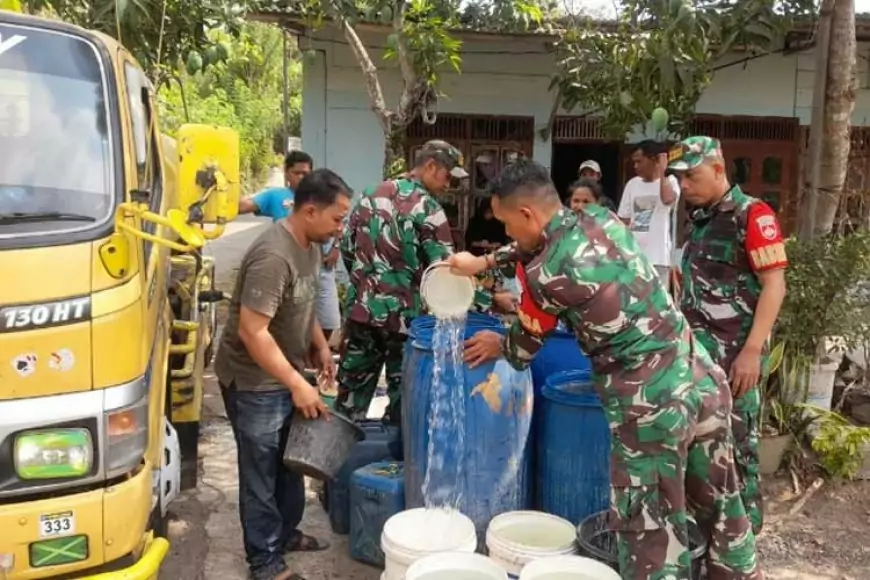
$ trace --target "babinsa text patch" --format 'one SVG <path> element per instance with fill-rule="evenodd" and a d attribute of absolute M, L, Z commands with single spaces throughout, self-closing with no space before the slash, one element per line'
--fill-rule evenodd
<path fill-rule="evenodd" d="M 0 308 L 0 333 L 15 332 L 77 323 L 91 319 L 91 298 L 86 296 L 45 303 L 9 306 Z"/>

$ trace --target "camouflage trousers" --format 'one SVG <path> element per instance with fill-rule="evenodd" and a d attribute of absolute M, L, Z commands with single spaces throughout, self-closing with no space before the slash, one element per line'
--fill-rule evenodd
<path fill-rule="evenodd" d="M 743 506 L 734 458 L 733 438 L 731 430 L 731 395 L 724 374 L 719 368 L 686 358 L 675 361 L 645 384 L 645 393 L 666 392 L 682 393 L 677 400 L 668 401 L 658 410 L 630 421 L 612 424 L 611 526 L 616 531 L 620 574 L 624 580 L 689 580 L 691 571 L 691 557 L 687 524 L 689 511 L 693 514 L 703 537 L 709 541 L 706 564 L 709 580 L 761 580 L 762 574 L 757 558 L 755 537 Z"/>
<path fill-rule="evenodd" d="M 406 335 L 352 321 L 348 321 L 345 327 L 340 352 L 340 359 L 337 380 L 339 386 L 336 407 L 356 422 L 365 418 L 375 393 L 382 369 L 385 369 L 389 402 L 385 418 L 389 422 L 399 424 L 401 417 L 401 392 L 402 364 Z"/>
<path fill-rule="evenodd" d="M 763 500 L 760 487 L 759 458 L 761 391 L 759 387 L 755 387 L 741 397 L 734 400 L 731 422 L 735 443 L 735 457 L 741 485 L 741 496 L 748 516 L 755 534 L 759 534 L 763 526 Z"/>

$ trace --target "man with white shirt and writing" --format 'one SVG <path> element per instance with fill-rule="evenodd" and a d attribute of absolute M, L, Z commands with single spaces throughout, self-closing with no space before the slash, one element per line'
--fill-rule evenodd
<path fill-rule="evenodd" d="M 629 227 L 644 252 L 655 267 L 666 287 L 670 289 L 671 268 L 673 264 L 675 214 L 680 193 L 679 184 L 675 177 L 665 175 L 668 159 L 665 145 L 651 140 L 645 140 L 637 144 L 632 153 L 632 160 L 637 176 L 628 181 L 624 189 L 618 211 L 618 215 Z"/>

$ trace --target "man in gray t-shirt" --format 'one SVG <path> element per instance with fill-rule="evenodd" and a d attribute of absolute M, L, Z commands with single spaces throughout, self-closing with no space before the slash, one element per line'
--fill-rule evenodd
<path fill-rule="evenodd" d="M 268 329 L 287 361 L 299 372 L 303 370 L 312 342 L 312 319 L 317 291 L 321 257 L 321 249 L 317 243 L 304 248 L 288 230 L 283 219 L 259 236 L 249 248 L 241 263 L 231 301 L 228 317 L 215 366 L 216 372 L 224 384 L 234 382 L 237 390 L 248 391 L 263 391 L 286 390 L 279 380 L 258 364 L 247 350 L 239 328 L 241 310 L 243 306 L 269 318 Z"/>
<path fill-rule="evenodd" d="M 328 546 L 296 529 L 303 516 L 305 497 L 303 477 L 282 467 L 282 455 L 294 409 L 306 418 L 329 417 L 316 387 L 309 384 L 301 374 L 310 353 L 315 363 L 331 380 L 335 371 L 331 350 L 314 313 L 322 258 L 320 245 L 337 234 L 350 207 L 351 190 L 339 176 L 326 169 L 319 169 L 306 176 L 296 189 L 294 212 L 258 237 L 243 257 L 230 306 L 229 318 L 222 335 L 215 366 L 227 412 L 237 442 L 240 514 L 250 577 L 256 580 L 286 580 L 302 578 L 292 574 L 282 558 L 284 553 L 296 551 L 320 551 Z"/>

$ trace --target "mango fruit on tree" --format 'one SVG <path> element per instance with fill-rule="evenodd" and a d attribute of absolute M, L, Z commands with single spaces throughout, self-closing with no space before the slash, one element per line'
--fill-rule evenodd
<path fill-rule="evenodd" d="M 658 132 L 666 129 L 669 119 L 669 114 L 667 110 L 659 106 L 658 108 L 654 109 L 651 115 L 651 121 L 654 130 Z"/>

